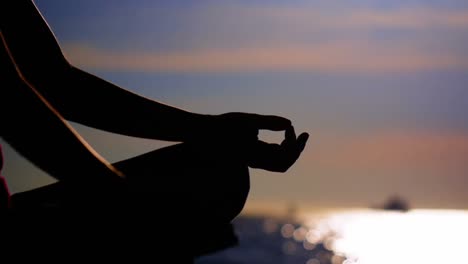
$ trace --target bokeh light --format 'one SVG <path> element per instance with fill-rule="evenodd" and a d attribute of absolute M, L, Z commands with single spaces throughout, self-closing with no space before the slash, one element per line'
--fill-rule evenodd
<path fill-rule="evenodd" d="M 293 237 L 297 242 L 301 242 L 305 239 L 308 232 L 308 230 L 304 227 L 301 226 L 293 232 Z"/>
<path fill-rule="evenodd" d="M 295 229 L 294 225 L 290 224 L 284 224 L 281 229 L 281 233 L 284 238 L 289 238 L 293 237 L 293 236 Z"/>
<path fill-rule="evenodd" d="M 269 218 L 265 220 L 263 224 L 263 231 L 268 234 L 270 234 L 275 233 L 278 229 L 278 223 L 274 220 Z"/>
<path fill-rule="evenodd" d="M 332 250 L 338 254 L 332 257 L 333 264 L 338 263 L 349 264 L 353 263 L 366 264 L 392 264 L 396 263 L 403 264 L 409 264 L 422 263 L 426 264 L 451 263 L 463 263 L 460 258 L 460 253 L 467 250 L 465 239 L 468 235 L 468 212 L 451 210 L 414 210 L 407 212 L 396 212 L 373 210 L 359 210 L 331 214 L 326 218 L 321 221 L 334 223 L 329 225 L 333 233 L 337 228 L 335 236 L 326 236 L 327 233 L 310 230 L 307 234 L 307 241 L 322 241 L 326 249 Z M 340 260 L 340 255 L 348 257 Z"/>

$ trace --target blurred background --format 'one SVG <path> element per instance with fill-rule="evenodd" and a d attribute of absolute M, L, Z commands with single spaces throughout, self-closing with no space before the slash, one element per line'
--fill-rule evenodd
<path fill-rule="evenodd" d="M 446 256 L 458 252 L 457 243 L 444 244 L 467 235 L 468 181 L 468 119 L 465 115 L 468 97 L 468 2 L 463 0 L 351 1 L 307 0 L 233 0 L 223 1 L 139 0 L 125 1 L 83 0 L 79 1 L 35 0 L 37 5 L 50 25 L 69 60 L 81 68 L 139 94 L 194 112 L 212 114 L 236 111 L 281 115 L 291 119 L 298 133 L 306 131 L 311 134 L 308 145 L 298 162 L 285 174 L 251 170 L 251 193 L 242 217 L 236 220 L 242 241 L 271 241 L 254 243 L 241 243 L 240 247 L 200 261 L 200 263 L 260 263 L 266 253 L 280 254 L 265 263 L 388 263 L 430 263 L 416 249 L 432 250 Z M 95 149 L 110 161 L 117 161 L 168 145 L 164 142 L 124 137 L 72 124 Z M 12 192 L 23 191 L 55 181 L 27 162 L 1 140 L 5 154 L 5 174 Z M 280 142 L 283 135 L 265 131 L 260 136 L 267 141 Z M 401 240 L 407 241 L 401 248 L 394 245 Z M 390 256 L 406 256 L 396 261 Z"/>

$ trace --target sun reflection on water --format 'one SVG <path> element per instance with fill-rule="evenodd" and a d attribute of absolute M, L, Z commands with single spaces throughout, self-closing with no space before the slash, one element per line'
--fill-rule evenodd
<path fill-rule="evenodd" d="M 439 263 L 468 263 L 467 256 L 463 256 L 468 250 L 468 244 L 466 240 L 468 236 L 468 211 L 430 210 L 412 210 L 408 212 L 401 212 L 370 210 L 353 210 L 325 214 L 320 216 L 310 215 L 305 218 L 302 226 L 293 232 L 292 237 L 302 238 L 310 244 L 322 243 L 329 250 L 334 251 L 337 255 L 333 262 L 339 263 L 380 264 L 411 264 L 422 263 L 426 264 Z M 340 255 L 347 258 L 338 260 Z"/>

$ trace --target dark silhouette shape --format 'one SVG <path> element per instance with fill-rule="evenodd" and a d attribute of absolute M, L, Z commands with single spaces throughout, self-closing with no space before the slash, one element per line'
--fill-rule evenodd
<path fill-rule="evenodd" d="M 110 243 L 116 232 L 129 234 L 130 230 L 123 227 L 111 231 L 106 229 L 110 219 L 105 215 L 132 216 L 132 232 L 150 233 L 159 229 L 154 222 L 145 219 L 156 210 L 168 219 L 163 224 L 172 223 L 185 216 L 190 224 L 190 233 L 197 241 L 187 251 L 193 257 L 237 243 L 230 221 L 241 212 L 249 191 L 249 167 L 284 173 L 293 165 L 304 148 L 308 137 L 307 133 L 296 136 L 290 121 L 286 118 L 245 113 L 228 113 L 217 115 L 206 115 L 189 112 L 137 95 L 75 67 L 65 58 L 51 30 L 31 0 L 7 0 L 0 3 L 0 99 L 0 113 L 7 113 L 2 116 L 0 134 L 14 149 L 34 164 L 59 181 L 55 184 L 12 195 L 12 210 L 48 208 L 73 209 L 73 212 L 94 212 L 93 218 L 84 220 L 112 233 L 105 241 Z M 110 165 L 101 157 L 68 125 L 66 120 L 115 133 L 137 137 L 170 141 L 182 143 Z M 258 140 L 258 129 L 285 131 L 285 140 L 280 144 L 270 144 Z M 160 253 L 168 248 L 162 246 Z"/>
<path fill-rule="evenodd" d="M 395 211 L 406 212 L 410 210 L 411 209 L 408 201 L 401 197 L 397 195 L 393 195 L 388 198 L 382 203 L 380 204 L 376 204 L 370 207 L 370 208 L 380 210 Z"/>
<path fill-rule="evenodd" d="M 383 210 L 396 211 L 400 211 L 405 212 L 411 209 L 408 202 L 402 198 L 396 195 L 391 197 L 383 204 L 382 208 Z"/>
<path fill-rule="evenodd" d="M 7 184 L 5 178 L 1 175 L 1 171 L 3 167 L 3 160 L 2 149 L 0 145 L 0 209 L 6 209 L 10 207 L 10 195 Z"/>

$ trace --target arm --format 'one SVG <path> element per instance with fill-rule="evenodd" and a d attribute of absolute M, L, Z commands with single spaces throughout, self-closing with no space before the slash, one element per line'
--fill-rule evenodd
<path fill-rule="evenodd" d="M 44 19 L 31 0 L 6 0 L 0 5 L 1 28 L 12 55 L 23 76 L 67 119 L 86 125 L 116 133 L 132 136 L 173 141 L 185 141 L 192 137 L 193 133 L 210 122 L 210 116 L 192 113 L 137 95 L 71 65 L 62 54 L 60 47 Z"/>
<path fill-rule="evenodd" d="M 215 116 L 192 113 L 139 96 L 71 65 L 62 54 L 60 47 L 44 19 L 31 0 L 5 0 L 0 5 L 0 26 L 13 57 L 23 76 L 67 119 L 86 125 L 116 133 L 132 136 L 173 141 L 230 141 L 234 147 L 247 139 L 250 143 L 257 140 L 258 129 L 266 129 L 278 131 L 287 129 L 291 125 L 290 121 L 284 118 L 275 116 L 265 116 L 243 113 L 229 113 Z"/>
<path fill-rule="evenodd" d="M 58 180 L 73 181 L 90 188 L 94 185 L 89 182 L 95 183 L 101 181 L 118 183 L 122 182 L 122 174 L 92 150 L 73 130 L 36 90 L 21 78 L 9 54 L 0 31 L 0 97 L 2 101 L 0 105 L 0 113 L 2 113 L 0 136 L 22 155 L 50 175 Z"/>
<path fill-rule="evenodd" d="M 190 112 L 149 99 L 121 88 L 98 77 L 72 66 L 68 73 L 69 78 L 63 82 L 69 89 L 68 94 L 56 97 L 60 108 L 70 120 L 89 126 L 124 135 L 170 141 L 189 141 L 213 120 L 213 116 L 199 114 Z M 63 99 L 62 103 L 58 102 Z"/>

